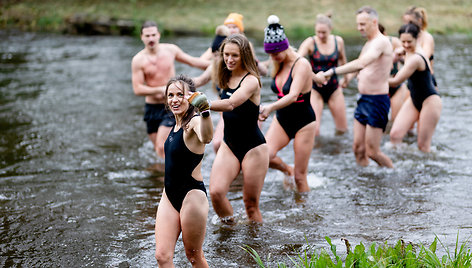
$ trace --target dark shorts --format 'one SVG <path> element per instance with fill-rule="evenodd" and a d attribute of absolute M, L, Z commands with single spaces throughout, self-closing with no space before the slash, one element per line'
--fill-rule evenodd
<path fill-rule="evenodd" d="M 354 118 L 359 122 L 364 125 L 368 125 L 385 130 L 386 126 L 388 122 L 388 115 L 390 107 L 390 100 L 387 94 L 379 95 L 367 95 L 359 94 L 357 103 L 358 105 L 356 109 L 354 114 Z"/>
<path fill-rule="evenodd" d="M 147 133 L 149 134 L 157 132 L 158 128 L 162 125 L 164 126 L 171 127 L 175 124 L 175 120 L 173 115 L 171 112 L 167 111 L 164 104 L 151 104 L 145 103 L 145 112 L 143 120 L 147 123 Z"/>

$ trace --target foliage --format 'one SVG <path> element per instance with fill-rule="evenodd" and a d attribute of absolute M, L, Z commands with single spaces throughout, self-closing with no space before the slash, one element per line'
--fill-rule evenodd
<path fill-rule="evenodd" d="M 336 268 L 346 267 L 353 268 L 376 267 L 380 268 L 391 267 L 405 267 L 409 268 L 424 267 L 465 268 L 472 267 L 472 254 L 469 246 L 470 236 L 466 241 L 459 245 L 459 233 L 457 236 L 455 248 L 453 253 L 443 244 L 437 236 L 428 248 L 422 244 L 414 245 L 400 240 L 393 246 L 389 246 L 386 242 L 378 246 L 374 243 L 366 248 L 362 242 L 355 246 L 352 251 L 348 239 L 342 239 L 345 243 L 347 252 L 344 261 L 338 254 L 336 248 L 329 237 L 325 237 L 329 247 L 329 252 L 324 249 L 316 250 L 310 245 L 306 248 L 295 253 L 297 257 L 292 257 L 287 254 L 290 262 L 290 267 L 307 268 L 319 268 L 323 267 Z M 246 251 L 255 261 L 259 267 L 270 267 L 264 263 L 270 262 L 270 253 L 265 262 L 255 250 L 246 244 L 242 249 Z M 438 241 L 447 254 L 440 257 L 436 252 Z M 279 262 L 276 267 L 289 267 L 289 265 Z"/>

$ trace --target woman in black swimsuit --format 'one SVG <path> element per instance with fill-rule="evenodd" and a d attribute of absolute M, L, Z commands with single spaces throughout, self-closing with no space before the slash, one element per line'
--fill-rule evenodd
<path fill-rule="evenodd" d="M 209 111 L 209 106 L 205 96 L 197 93 L 199 102 L 193 101 L 191 106 L 188 99 L 190 94 L 196 90 L 190 77 L 178 76 L 168 82 L 165 93 L 167 97 L 166 108 L 172 112 L 176 120 L 176 124 L 170 132 L 164 146 L 165 156 L 165 188 L 157 211 L 155 229 L 156 248 L 155 255 L 160 267 L 173 266 L 173 257 L 176 243 L 181 232 L 187 258 L 192 264 L 201 267 L 208 267 L 202 248 L 204 240 L 209 206 L 201 171 L 201 162 L 206 145 L 211 141 L 213 134 L 213 127 Z M 200 117 L 196 112 L 196 108 L 200 113 Z"/>
<path fill-rule="evenodd" d="M 401 143 L 404 136 L 415 121 L 418 121 L 418 132 L 417 139 L 419 150 L 426 152 L 430 152 L 431 141 L 437 124 L 439 120 L 442 107 L 441 99 L 433 83 L 431 71 L 431 66 L 429 60 L 423 55 L 420 47 L 417 47 L 417 40 L 420 30 L 418 26 L 412 23 L 402 25 L 399 31 L 401 43 L 406 53 L 404 66 L 399 71 L 395 77 L 389 79 L 389 86 L 397 86 L 408 78 L 408 85 L 410 92 L 410 96 L 402 106 L 399 112 L 390 132 L 390 139 L 393 144 Z"/>
<path fill-rule="evenodd" d="M 260 120 L 265 120 L 271 112 L 276 111 L 276 115 L 273 119 L 269 129 L 266 134 L 267 143 L 269 147 L 270 163 L 270 167 L 280 170 L 286 174 L 287 178 L 294 177 L 296 187 L 299 192 L 306 192 L 310 190 L 307 182 L 308 164 L 314 143 L 315 137 L 315 114 L 310 103 L 310 95 L 312 88 L 312 72 L 310 64 L 307 59 L 303 58 L 290 47 L 282 27 L 278 22 L 278 17 L 272 15 L 268 18 L 269 26 L 265 29 L 264 50 L 269 54 L 275 66 L 273 75 L 272 90 L 278 95 L 278 100 L 261 108 Z M 289 143 L 291 139 L 294 139 L 294 167 L 287 165 L 281 158 L 277 156 L 277 152 L 283 148 Z"/>
<path fill-rule="evenodd" d="M 223 140 L 214 160 L 210 177 L 210 191 L 212 203 L 216 213 L 223 222 L 233 223 L 233 209 L 226 195 L 231 184 L 242 170 L 243 176 L 243 199 L 249 221 L 262 222 L 262 217 L 259 207 L 259 200 L 269 163 L 268 148 L 264 137 L 257 124 L 259 111 L 261 85 L 255 59 L 248 39 L 240 34 L 234 34 L 225 39 L 220 47 L 221 56 L 217 66 L 217 84 L 222 89 L 221 100 L 212 101 L 211 110 L 223 112 L 224 126 Z"/>

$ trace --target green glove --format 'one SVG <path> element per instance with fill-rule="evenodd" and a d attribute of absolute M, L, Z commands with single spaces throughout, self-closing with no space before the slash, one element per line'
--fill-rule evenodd
<path fill-rule="evenodd" d="M 206 111 L 210 109 L 210 104 L 208 100 L 207 99 L 206 95 L 200 92 L 196 92 L 192 94 L 188 100 L 194 106 L 201 112 Z"/>

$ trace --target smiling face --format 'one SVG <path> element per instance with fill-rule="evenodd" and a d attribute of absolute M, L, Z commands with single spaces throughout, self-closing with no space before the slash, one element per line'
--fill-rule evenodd
<path fill-rule="evenodd" d="M 189 103 L 186 97 L 184 96 L 187 94 L 188 90 L 186 84 L 181 82 L 177 82 L 170 84 L 167 90 L 167 103 L 169 108 L 176 117 L 182 117 L 188 109 L 189 107 Z"/>
<path fill-rule="evenodd" d="M 225 63 L 228 70 L 233 71 L 239 68 L 241 68 L 241 59 L 240 50 L 238 45 L 233 43 L 229 43 L 224 46 L 223 53 L 223 57 L 224 63 Z"/>
<path fill-rule="evenodd" d="M 147 27 L 142 29 L 141 39 L 146 47 L 150 49 L 154 49 L 159 42 L 160 36 L 160 34 L 157 27 L 153 26 L 151 27 Z"/>
<path fill-rule="evenodd" d="M 414 53 L 416 48 L 416 40 L 411 33 L 402 33 L 400 36 L 400 40 L 405 51 L 410 53 Z"/>

